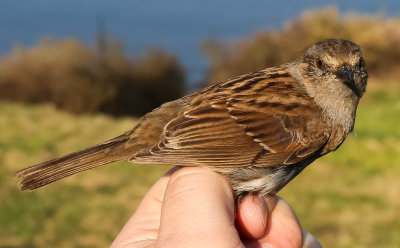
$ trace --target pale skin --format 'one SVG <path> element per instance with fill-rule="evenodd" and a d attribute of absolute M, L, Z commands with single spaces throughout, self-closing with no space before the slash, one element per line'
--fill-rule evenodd
<path fill-rule="evenodd" d="M 237 209 L 230 186 L 223 177 L 207 169 L 195 167 L 191 168 L 184 168 L 180 169 L 174 168 L 156 182 L 143 199 L 136 211 L 114 241 L 111 247 L 218 247 L 222 248 L 257 247 L 297 247 L 312 248 L 321 247 L 317 240 L 311 235 L 302 229 L 294 212 L 284 200 L 274 195 L 264 197 L 249 195 L 243 198 Z"/>

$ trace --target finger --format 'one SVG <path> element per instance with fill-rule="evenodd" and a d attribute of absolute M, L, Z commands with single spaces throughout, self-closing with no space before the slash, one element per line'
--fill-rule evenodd
<path fill-rule="evenodd" d="M 294 212 L 290 207 L 282 198 L 278 197 L 278 199 L 274 208 L 269 217 L 269 219 L 266 232 L 262 242 L 269 243 L 273 245 L 273 247 L 301 247 L 302 241 L 302 230 L 300 226 L 299 222 Z"/>
<path fill-rule="evenodd" d="M 162 202 L 164 197 L 164 193 L 169 180 L 172 173 L 180 167 L 174 167 L 155 183 L 144 197 L 142 201 L 132 216 L 125 225 L 111 246 L 112 247 L 126 247 L 135 244 L 135 245 L 144 247 L 144 243 L 153 243 L 154 245 L 156 239 L 160 222 L 159 221 L 161 213 Z"/>
<path fill-rule="evenodd" d="M 267 247 L 287 247 L 301 247 L 302 243 L 302 231 L 299 223 L 293 211 L 285 201 L 281 198 L 277 197 L 276 205 L 271 212 L 268 217 L 266 231 L 263 237 L 256 241 L 249 242 L 247 243 L 248 247 L 258 247 L 261 245 Z"/>
<path fill-rule="evenodd" d="M 167 187 L 163 204 L 159 235 L 157 243 L 157 247 L 238 247 L 243 246 L 234 225 L 234 201 L 232 192 L 230 187 L 226 180 L 218 174 L 203 168 L 183 168 L 172 175 Z"/>
<path fill-rule="evenodd" d="M 257 195 L 250 194 L 241 199 L 241 200 L 237 210 L 236 219 L 236 226 L 242 238 L 249 239 L 257 239 L 262 238 L 264 234 L 267 226 L 268 206 L 264 199 Z M 275 199 L 275 195 L 269 198 Z"/>

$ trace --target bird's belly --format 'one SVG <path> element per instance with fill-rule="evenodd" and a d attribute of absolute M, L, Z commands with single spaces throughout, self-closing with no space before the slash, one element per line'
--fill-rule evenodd
<path fill-rule="evenodd" d="M 247 167 L 218 169 L 217 172 L 222 174 L 227 177 L 236 197 L 246 193 L 259 193 L 260 195 L 264 195 L 272 193 L 276 193 L 280 190 L 303 170 L 310 162 L 307 161 L 290 165 L 285 165 L 270 167 Z"/>

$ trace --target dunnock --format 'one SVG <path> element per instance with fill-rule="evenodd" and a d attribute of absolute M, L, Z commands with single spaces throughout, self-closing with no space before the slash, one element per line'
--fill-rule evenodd
<path fill-rule="evenodd" d="M 23 190 L 32 190 L 76 173 L 121 160 L 140 163 L 194 166 L 204 166 L 225 176 L 231 185 L 236 196 L 249 192 L 264 194 L 277 192 L 314 160 L 338 148 L 353 128 L 357 105 L 365 91 L 367 82 L 367 71 L 359 46 L 350 41 L 339 39 L 326 39 L 313 45 L 294 61 L 283 65 L 240 76 L 236 78 L 210 86 L 204 89 L 174 101 L 166 103 L 142 117 L 137 125 L 130 131 L 96 146 L 20 170 L 15 174 L 22 179 L 19 186 Z"/>

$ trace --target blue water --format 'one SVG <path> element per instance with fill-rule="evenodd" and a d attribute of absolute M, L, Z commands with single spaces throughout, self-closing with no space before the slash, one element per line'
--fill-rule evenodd
<path fill-rule="evenodd" d="M 76 37 L 88 44 L 94 44 L 96 32 L 96 20 L 100 18 L 104 20 L 107 32 L 116 38 L 124 41 L 126 52 L 134 56 L 142 54 L 146 47 L 162 47 L 178 56 L 187 69 L 188 81 L 192 83 L 201 80 L 207 67 L 206 61 L 199 49 L 201 42 L 210 38 L 215 38 L 221 40 L 234 40 L 238 38 L 248 36 L 260 30 L 271 28 L 279 28 L 283 26 L 285 21 L 296 18 L 304 11 L 311 8 L 319 8 L 329 6 L 337 6 L 342 13 L 351 11 L 365 13 L 384 13 L 388 16 L 400 16 L 400 0 L 381 1 L 363 0 L 352 1 L 344 0 L 337 1 L 297 0 L 285 1 L 253 0 L 137 0 L 0 0 L 0 54 L 5 54 L 10 52 L 15 44 L 30 46 L 36 44 L 41 37 L 50 36 L 59 38 L 70 37 Z"/>

